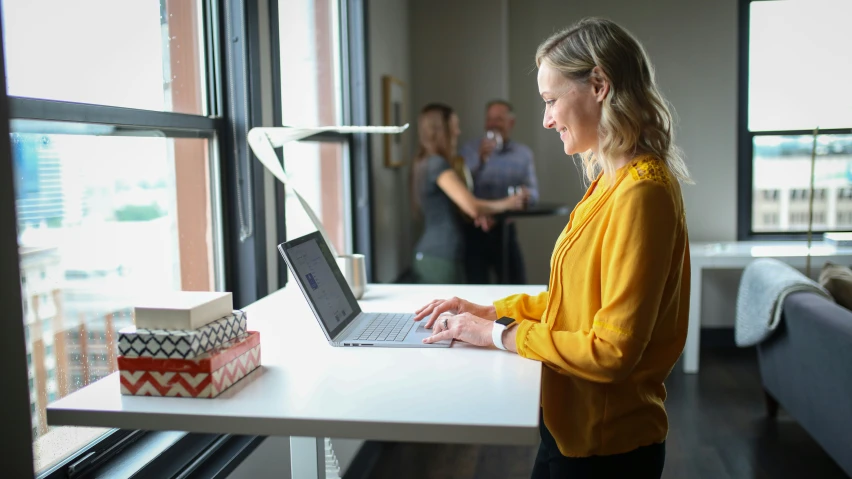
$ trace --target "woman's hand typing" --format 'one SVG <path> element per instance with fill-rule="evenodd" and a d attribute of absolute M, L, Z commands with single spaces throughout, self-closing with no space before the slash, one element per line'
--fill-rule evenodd
<path fill-rule="evenodd" d="M 469 313 L 463 313 L 454 315 L 449 313 L 445 313 L 439 316 L 438 320 L 434 323 L 432 335 L 424 339 L 423 342 L 428 344 L 449 339 L 455 339 L 472 345 L 485 347 L 493 345 L 492 336 L 492 330 L 494 326 L 493 320 L 485 319 Z"/>
<path fill-rule="evenodd" d="M 427 317 L 429 318 L 425 326 L 427 329 L 432 328 L 438 316 L 444 313 L 450 313 L 453 315 L 458 315 L 464 313 L 469 313 L 480 318 L 493 321 L 497 319 L 496 310 L 493 305 L 479 305 L 457 297 L 447 299 L 437 299 L 432 301 L 416 311 L 414 320 L 419 321 Z"/>

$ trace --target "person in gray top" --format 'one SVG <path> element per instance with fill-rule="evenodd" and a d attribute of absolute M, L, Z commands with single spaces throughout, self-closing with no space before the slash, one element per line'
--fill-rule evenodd
<path fill-rule="evenodd" d="M 423 217 L 423 233 L 416 245 L 413 271 L 416 282 L 434 284 L 455 284 L 464 282 L 464 264 L 465 242 L 463 224 L 465 216 L 474 219 L 503 212 L 522 208 L 526 200 L 522 194 L 497 200 L 478 200 L 467 187 L 454 165 L 463 161 L 456 153 L 458 138 L 460 134 L 458 118 L 450 106 L 433 102 L 422 109 L 418 121 L 419 148 L 412 169 L 412 198 L 415 208 Z"/>

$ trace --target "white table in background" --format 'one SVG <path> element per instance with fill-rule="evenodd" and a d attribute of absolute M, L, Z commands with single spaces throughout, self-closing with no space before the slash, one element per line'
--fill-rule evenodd
<path fill-rule="evenodd" d="M 699 368 L 702 286 L 703 271 L 709 269 L 742 269 L 755 259 L 768 257 L 777 259 L 797 268 L 806 268 L 808 252 L 807 241 L 745 241 L 743 242 L 706 242 L 690 244 L 691 266 L 691 289 L 688 338 L 685 346 L 683 368 L 686 373 L 697 373 Z M 818 271 L 826 261 L 845 263 L 852 257 L 852 247 L 838 247 L 816 240 L 810 247 L 811 265 L 812 272 Z"/>
<path fill-rule="evenodd" d="M 324 437 L 423 442 L 519 445 L 537 445 L 542 364 L 493 348 L 476 348 L 457 342 L 449 349 L 331 348 L 298 288 L 293 284 L 245 308 L 250 329 L 261 331 L 262 366 L 215 399 L 168 398 L 121 396 L 117 372 L 47 406 L 48 424 L 150 430 L 177 430 L 202 433 L 291 436 L 292 477 L 319 477 L 325 474 Z M 537 295 L 545 286 L 370 285 L 360 304 L 365 311 L 410 311 L 433 299 L 457 295 L 483 304 L 519 291 Z"/>

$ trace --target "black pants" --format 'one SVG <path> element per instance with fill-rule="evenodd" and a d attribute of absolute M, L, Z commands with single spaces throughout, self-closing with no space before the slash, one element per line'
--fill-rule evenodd
<path fill-rule="evenodd" d="M 517 237 L 515 224 L 496 223 L 488 233 L 469 224 L 466 229 L 466 244 L 465 267 L 467 282 L 471 284 L 491 284 L 491 274 L 492 268 L 499 284 L 527 284 L 523 259 Z M 507 236 L 508 242 L 508 265 L 503 264 L 504 260 L 503 239 L 503 228 L 508 228 Z M 504 269 L 508 266 L 508 275 L 504 275 Z"/>
<path fill-rule="evenodd" d="M 607 456 L 595 456 L 580 458 L 572 458 L 563 456 L 559 450 L 554 439 L 544 423 L 543 417 L 540 416 L 540 428 L 541 442 L 530 479 L 589 479 L 606 478 L 619 479 L 623 478 L 636 479 L 659 479 L 663 471 L 665 460 L 665 442 L 642 447 L 626 453 Z"/>

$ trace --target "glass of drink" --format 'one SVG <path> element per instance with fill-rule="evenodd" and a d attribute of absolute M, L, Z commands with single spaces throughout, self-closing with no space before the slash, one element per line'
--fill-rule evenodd
<path fill-rule="evenodd" d="M 495 147 L 494 151 L 499 152 L 503 149 L 503 140 L 502 136 L 500 132 L 496 130 L 486 130 L 486 138 L 490 140 L 495 142 Z"/>

